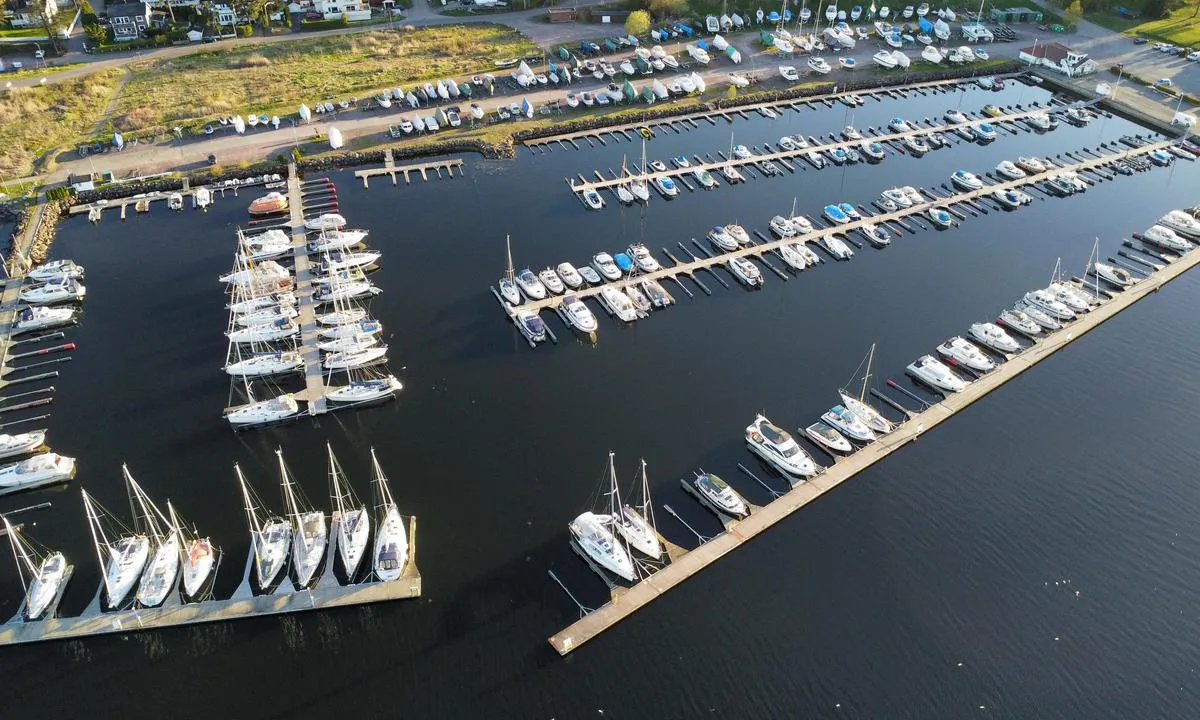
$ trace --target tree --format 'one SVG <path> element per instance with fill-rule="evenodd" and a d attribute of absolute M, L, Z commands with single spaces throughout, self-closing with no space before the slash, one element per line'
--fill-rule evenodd
<path fill-rule="evenodd" d="M 267 0 L 229 0 L 229 4 L 231 8 L 236 14 L 238 19 L 242 19 L 249 21 L 261 16 Z"/>
<path fill-rule="evenodd" d="M 60 50 L 56 32 L 52 26 L 49 9 L 50 4 L 55 2 L 55 0 L 43 0 L 35 6 L 38 10 L 42 24 L 48 38 L 52 53 L 59 56 Z"/>
<path fill-rule="evenodd" d="M 1144 6 L 1143 11 L 1146 16 L 1152 19 L 1159 19 L 1165 16 L 1167 12 L 1167 0 L 1147 0 Z"/>
<path fill-rule="evenodd" d="M 656 17 L 663 19 L 669 17 L 678 17 L 685 13 L 688 9 L 687 0 L 648 0 L 647 5 L 647 9 Z"/>
<path fill-rule="evenodd" d="M 648 12 L 641 10 L 631 12 L 626 21 L 625 28 L 627 33 L 636 36 L 641 36 L 648 33 L 651 25 L 651 20 Z"/>
<path fill-rule="evenodd" d="M 84 32 L 88 40 L 88 44 L 92 47 L 98 47 L 104 44 L 108 41 L 107 30 L 98 24 L 85 25 Z"/>
<path fill-rule="evenodd" d="M 1065 9 L 1066 15 L 1074 22 L 1076 22 L 1082 18 L 1083 14 L 1083 8 L 1080 0 L 1073 0 Z"/>

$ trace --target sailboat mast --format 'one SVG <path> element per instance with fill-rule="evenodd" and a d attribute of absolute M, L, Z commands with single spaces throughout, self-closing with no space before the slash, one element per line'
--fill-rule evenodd
<path fill-rule="evenodd" d="M 299 521 L 299 511 L 291 485 L 291 481 L 284 463 L 281 449 L 277 448 L 276 452 L 277 456 L 286 510 L 292 517 L 295 521 Z"/>
<path fill-rule="evenodd" d="M 152 505 L 141 486 L 134 480 L 127 467 L 123 464 L 122 469 L 128 488 L 131 492 L 134 500 L 141 510 L 141 514 L 134 512 L 134 522 L 135 530 L 143 530 L 153 537 L 156 542 L 161 541 L 162 533 L 155 516 L 157 509 L 151 510 Z M 139 527 L 139 517 L 144 527 Z"/>
<path fill-rule="evenodd" d="M 23 564 L 29 572 L 32 578 L 37 577 L 37 571 L 22 542 L 17 536 L 17 531 L 12 525 L 6 516 L 0 515 L 0 518 L 3 522 L 5 530 L 10 540 L 15 560 L 19 567 Z M 27 592 L 28 586 L 25 580 L 24 573 L 19 573 L 23 587 Z"/>
<path fill-rule="evenodd" d="M 614 519 L 618 518 L 621 511 L 621 506 L 619 492 L 615 470 L 614 459 L 615 453 L 610 451 L 609 455 L 610 467 L 610 490 L 609 494 L 610 500 L 610 514 Z"/>
<path fill-rule="evenodd" d="M 101 549 L 102 544 L 105 549 L 111 550 L 101 528 L 99 528 L 99 520 L 90 497 L 85 490 L 81 490 L 89 525 L 89 529 L 92 535 L 95 548 L 106 592 L 111 596 L 111 589 L 105 559 Z"/>
<path fill-rule="evenodd" d="M 249 526 L 256 536 L 261 535 L 261 525 L 254 508 L 249 492 L 248 486 L 239 465 L 235 462 L 235 472 L 237 476 L 245 502 L 245 509 Z"/>
<path fill-rule="evenodd" d="M 375 482 L 381 497 L 383 506 L 394 506 L 394 501 L 391 495 L 389 485 L 375 454 L 373 446 L 370 451 Z"/>
<path fill-rule="evenodd" d="M 327 451 L 329 462 L 329 468 L 332 491 L 335 507 L 340 517 L 345 514 L 343 491 L 340 480 L 340 472 L 330 444 L 327 442 Z"/>
<path fill-rule="evenodd" d="M 866 371 L 864 375 L 862 386 L 860 393 L 859 400 L 865 402 L 868 384 L 871 376 L 871 369 L 873 361 L 873 356 L 875 348 L 875 344 L 873 343 L 869 351 Z"/>
<path fill-rule="evenodd" d="M 642 479 L 642 486 L 641 490 L 642 496 L 642 501 L 640 509 L 643 518 L 650 526 L 656 530 L 656 524 L 654 520 L 653 510 L 650 495 L 648 477 L 646 470 L 646 463 L 643 458 L 641 461 Z"/>
<path fill-rule="evenodd" d="M 505 277 L 508 281 L 513 282 L 515 275 L 511 251 L 511 244 L 510 235 L 506 235 L 507 264 Z"/>

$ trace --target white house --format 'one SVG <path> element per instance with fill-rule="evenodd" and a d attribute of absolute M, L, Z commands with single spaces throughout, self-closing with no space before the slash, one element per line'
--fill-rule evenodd
<path fill-rule="evenodd" d="M 1086 53 L 1074 51 L 1062 44 L 1056 42 L 1049 44 L 1038 44 L 1020 51 L 1019 59 L 1031 65 L 1041 65 L 1070 77 L 1077 77 L 1095 72 L 1097 68 L 1095 61 L 1089 58 Z"/>
<path fill-rule="evenodd" d="M 43 0 L 8 0 L 5 5 L 12 28 L 21 28 L 41 26 L 43 22 L 41 15 L 43 8 Z M 44 11 L 49 19 L 53 20 L 58 11 L 58 6 L 56 0 L 45 0 L 44 5 Z"/>
<path fill-rule="evenodd" d="M 313 7 L 315 12 L 321 13 L 326 20 L 337 20 L 344 14 L 349 21 L 356 21 L 369 20 L 371 16 L 370 4 L 366 0 L 314 0 Z"/>
<path fill-rule="evenodd" d="M 106 9 L 109 22 L 112 28 L 115 41 L 122 42 L 136 40 L 150 26 L 151 16 L 150 5 L 146 2 L 130 2 L 108 5 Z"/>

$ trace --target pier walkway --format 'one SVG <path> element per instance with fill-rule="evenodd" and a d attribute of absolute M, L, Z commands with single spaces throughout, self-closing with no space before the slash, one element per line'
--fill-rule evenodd
<path fill-rule="evenodd" d="M 728 530 L 684 555 L 630 588 L 621 590 L 609 603 L 583 617 L 547 640 L 561 655 L 565 655 L 616 624 L 749 540 L 819 497 L 873 465 L 1035 365 L 1200 263 L 1200 249 L 1188 253 L 1055 332 L 1045 337 L 968 385 L 963 392 L 951 395 L 922 412 L 915 414 L 892 433 L 849 456 L 840 459 L 823 473 L 801 484 L 742 520 L 728 523 Z"/>
<path fill-rule="evenodd" d="M 301 332 L 301 340 L 299 348 L 304 365 L 305 391 L 296 395 L 297 399 L 306 400 L 309 415 L 319 415 L 328 411 L 321 354 L 318 345 L 320 341 L 318 324 L 316 320 L 316 303 L 313 297 L 315 287 L 308 249 L 307 229 L 305 225 L 303 191 L 295 163 L 289 163 L 287 183 L 290 215 L 290 227 L 293 244 L 295 291 L 298 302 L 298 322 Z"/>
<path fill-rule="evenodd" d="M 696 256 L 689 262 L 676 261 L 674 265 L 651 272 L 635 274 L 621 279 L 566 292 L 566 294 L 581 299 L 598 295 L 605 286 L 622 290 L 627 286 L 647 279 L 658 280 L 666 278 L 679 282 L 679 275 L 693 277 L 696 271 L 726 264 L 731 258 L 757 256 L 777 251 L 783 245 L 799 243 L 816 243 L 825 236 L 832 235 L 847 236 L 867 223 L 881 224 L 904 219 L 910 216 L 922 216 L 933 208 L 954 206 L 1001 191 L 1033 185 L 1056 173 L 1084 171 L 1128 157 L 1148 154 L 1169 145 L 1169 140 L 1132 148 L 1075 163 L 1058 166 L 1046 172 L 1019 179 L 988 183 L 985 179 L 983 188 L 967 192 L 959 192 L 943 198 L 926 193 L 927 201 L 891 212 L 872 215 L 864 213 L 862 219 L 828 228 L 818 227 L 815 223 L 811 232 L 801 235 L 759 243 L 728 252 L 714 252 L 712 256 Z M 545 308 L 556 309 L 563 301 L 565 294 L 523 303 L 515 308 L 505 307 L 510 316 L 519 308 L 539 312 Z"/>
<path fill-rule="evenodd" d="M 448 176 L 452 178 L 455 170 L 463 165 L 463 160 L 459 158 L 440 160 L 417 164 L 397 166 L 392 151 L 389 147 L 385 152 L 384 166 L 380 168 L 373 168 L 354 171 L 354 176 L 363 179 L 364 188 L 368 187 L 370 177 L 382 175 L 389 175 L 393 185 L 397 185 L 397 176 L 402 175 L 406 184 L 410 184 L 409 173 L 420 173 L 422 180 L 428 180 L 428 171 L 433 170 L 441 177 L 441 170 L 446 170 Z"/>

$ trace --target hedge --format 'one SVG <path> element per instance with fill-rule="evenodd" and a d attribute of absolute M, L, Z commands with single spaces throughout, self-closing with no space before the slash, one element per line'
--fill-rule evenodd
<path fill-rule="evenodd" d="M 331 29 L 343 28 L 349 25 L 348 21 L 344 18 L 337 18 L 339 19 L 310 21 L 304 19 L 300 25 L 300 31 L 315 31 Z"/>
<path fill-rule="evenodd" d="M 252 36 L 254 31 L 253 26 L 248 24 L 243 25 L 237 25 L 235 28 L 235 33 L 237 37 L 244 38 Z"/>

